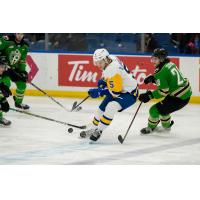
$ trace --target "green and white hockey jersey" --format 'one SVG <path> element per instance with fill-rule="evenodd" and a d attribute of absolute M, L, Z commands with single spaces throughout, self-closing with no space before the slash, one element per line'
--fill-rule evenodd
<path fill-rule="evenodd" d="M 188 98 L 192 95 L 192 90 L 189 81 L 183 75 L 174 63 L 170 62 L 168 62 L 160 69 L 155 71 L 154 75 L 153 75 L 155 79 L 157 87 L 157 89 L 152 92 L 154 98 L 158 99 L 164 97 L 168 95 L 177 97 L 183 100 L 184 100 Z"/>
<path fill-rule="evenodd" d="M 9 66 L 13 69 L 17 69 L 20 71 L 25 71 L 26 69 L 26 58 L 28 50 L 28 44 L 24 41 L 22 40 L 19 44 L 15 42 L 15 40 L 12 36 L 6 37 L 8 36 L 2 36 L 4 37 L 0 37 L 0 54 L 1 56 L 5 56 Z"/>

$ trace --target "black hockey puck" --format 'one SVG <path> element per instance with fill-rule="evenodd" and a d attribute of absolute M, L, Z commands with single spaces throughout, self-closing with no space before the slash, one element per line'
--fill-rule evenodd
<path fill-rule="evenodd" d="M 80 131 L 80 137 L 82 138 L 86 138 L 86 131 L 82 131 L 81 133 Z"/>
<path fill-rule="evenodd" d="M 73 132 L 73 128 L 69 128 L 68 131 L 68 133 L 72 133 Z"/>

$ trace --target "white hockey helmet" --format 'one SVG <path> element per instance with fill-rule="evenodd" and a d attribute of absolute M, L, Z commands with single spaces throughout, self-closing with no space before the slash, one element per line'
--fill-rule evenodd
<path fill-rule="evenodd" d="M 109 56 L 109 53 L 106 49 L 102 48 L 100 49 L 95 50 L 94 54 L 93 55 L 93 62 L 95 65 L 95 63 L 105 59 Z"/>

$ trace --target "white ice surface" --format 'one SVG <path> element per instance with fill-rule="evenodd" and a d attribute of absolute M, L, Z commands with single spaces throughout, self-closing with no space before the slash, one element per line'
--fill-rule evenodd
<path fill-rule="evenodd" d="M 162 133 L 143 136 L 140 135 L 140 129 L 146 126 L 148 115 L 148 110 L 151 104 L 143 104 L 127 138 L 123 145 L 119 143 L 117 138 L 119 134 L 124 135 L 139 103 L 124 112 L 116 115 L 110 127 L 106 129 L 101 138 L 96 144 L 89 144 L 88 140 L 82 140 L 77 137 L 80 130 L 74 129 L 74 132 L 70 134 L 66 130 L 70 127 L 18 113 L 11 111 L 4 116 L 13 122 L 10 128 L 0 128 L 0 164 L 200 164 L 200 105 L 197 104 L 189 105 L 180 111 L 173 114 L 173 118 L 175 123 L 170 133 Z M 46 97 L 25 97 L 25 102 L 31 106 L 30 112 L 38 114 L 74 124 L 81 125 L 90 123 L 98 106 L 101 101 L 88 100 L 83 105 L 83 110 L 79 112 L 67 112 L 65 111 Z M 57 100 L 70 109 L 75 100 L 80 101 L 80 99 L 57 98 Z M 12 99 L 9 99 L 11 106 L 13 105 Z"/>

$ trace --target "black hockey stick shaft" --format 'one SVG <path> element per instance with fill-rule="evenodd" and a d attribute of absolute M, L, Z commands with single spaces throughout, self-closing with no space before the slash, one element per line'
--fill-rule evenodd
<path fill-rule="evenodd" d="M 50 118 L 35 114 L 21 110 L 16 109 L 12 108 L 10 108 L 10 110 L 21 113 L 35 117 L 42 119 L 43 119 L 54 122 L 65 125 L 80 129 L 85 129 L 85 126 L 79 126 L 65 122 L 57 120 Z"/>
<path fill-rule="evenodd" d="M 140 108 L 142 104 L 142 102 L 140 102 L 140 103 L 133 118 L 126 132 L 126 133 L 122 139 L 122 136 L 120 135 L 119 134 L 118 139 L 120 142 L 122 144 L 126 138 L 133 123 L 135 119 Z"/>
<path fill-rule="evenodd" d="M 90 97 L 89 95 L 85 98 L 78 104 L 70 111 L 72 111 L 76 109 L 78 107 Z"/>
<path fill-rule="evenodd" d="M 51 96 L 49 95 L 43 90 L 34 84 L 35 83 L 29 82 L 29 84 L 30 84 L 34 87 L 41 92 L 46 96 L 49 98 L 61 107 L 65 110 L 68 111 L 65 107 Z"/>
<path fill-rule="evenodd" d="M 45 91 L 40 88 L 33 83 L 31 82 L 27 82 L 30 84 L 42 93 L 53 101 L 58 105 L 64 109 L 64 110 L 68 111 L 62 104 L 55 100 L 52 96 L 48 95 Z M 18 73 L 11 69 L 11 67 L 9 66 L 7 67 L 10 69 L 18 76 L 22 78 L 22 76 Z"/>

